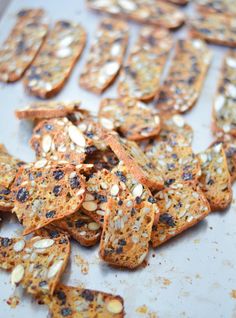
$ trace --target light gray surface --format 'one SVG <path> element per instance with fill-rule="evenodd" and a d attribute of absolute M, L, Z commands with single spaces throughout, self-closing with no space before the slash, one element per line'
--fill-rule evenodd
<path fill-rule="evenodd" d="M 221 317 L 230 318 L 236 317 L 236 300 L 231 297 L 230 292 L 236 288 L 235 262 L 236 258 L 236 208 L 234 202 L 229 210 L 221 213 L 213 213 L 202 223 L 154 251 L 151 248 L 148 261 L 150 266 L 133 272 L 111 269 L 100 262 L 97 253 L 97 248 L 86 249 L 74 244 L 70 263 L 64 276 L 64 282 L 75 286 L 81 284 L 85 287 L 121 294 L 124 298 L 128 318 L 152 318 L 156 317 L 154 313 L 161 318 L 192 317 L 190 318 Z M 23 7 L 36 7 L 40 6 L 46 9 L 52 22 L 59 18 L 70 19 L 81 23 L 85 26 L 88 33 L 88 40 L 86 49 L 81 60 L 76 66 L 71 78 L 62 92 L 55 99 L 81 99 L 84 107 L 96 111 L 100 98 L 79 88 L 78 83 L 78 77 L 99 19 L 96 14 L 86 10 L 82 0 L 52 0 L 48 1 L 42 0 L 15 0 L 10 4 L 0 24 L 0 43 L 4 40 L 14 23 L 14 14 Z M 0 142 L 4 143 L 10 152 L 27 161 L 33 160 L 34 156 L 28 144 L 31 131 L 31 124 L 25 121 L 17 121 L 14 116 L 14 109 L 29 103 L 35 98 L 27 96 L 21 82 L 14 84 L 0 84 Z M 210 129 L 210 122 L 211 106 L 224 50 L 211 45 L 214 55 L 214 59 L 212 64 L 199 101 L 196 106 L 186 117 L 188 122 L 193 126 L 195 134 L 194 143 L 194 151 L 200 151 L 207 147 L 212 140 Z M 45 307 L 36 305 L 28 296 L 23 298 L 15 310 L 6 305 L 6 301 L 14 292 L 10 284 L 10 274 L 0 271 L 0 318 L 21 318 L 25 317 L 44 318 L 48 315 Z M 21 227 L 14 224 L 15 220 L 4 217 L 5 221 L 1 227 L 0 236 L 8 235 L 12 236 L 20 233 Z M 89 262 L 89 271 L 87 275 L 83 275 L 73 259 L 75 254 L 79 254 Z M 138 314 L 135 309 L 145 304 L 148 308 L 148 314 Z M 132 41 L 136 38 L 138 29 L 136 25 L 131 25 Z M 112 97 L 116 96 L 116 91 L 114 86 L 103 95 Z M 184 28 L 178 35 L 185 33 Z"/>

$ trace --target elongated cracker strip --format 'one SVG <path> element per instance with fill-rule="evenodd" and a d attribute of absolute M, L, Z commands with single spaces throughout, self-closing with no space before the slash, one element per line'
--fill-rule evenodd
<path fill-rule="evenodd" d="M 106 18 L 100 24 L 97 31 L 88 56 L 87 61 L 82 71 L 79 82 L 82 87 L 88 90 L 99 94 L 103 92 L 114 80 L 121 66 L 124 55 L 126 50 L 128 39 L 128 25 L 124 22 L 112 19 Z"/>
<path fill-rule="evenodd" d="M 49 118 L 64 117 L 78 110 L 80 106 L 80 101 L 66 102 L 50 101 L 52 102 L 35 102 L 24 108 L 19 109 L 15 111 L 15 114 L 18 119 L 36 119 Z"/>
<path fill-rule="evenodd" d="M 173 45 L 172 37 L 168 31 L 164 29 L 157 29 L 153 27 L 144 27 L 140 32 L 138 39 L 132 50 L 124 67 L 123 67 L 118 85 L 118 92 L 120 96 L 128 96 L 136 98 L 140 100 L 151 100 L 156 94 L 160 84 L 160 79 L 171 48 Z"/>
<path fill-rule="evenodd" d="M 212 0 L 198 0 L 196 1 L 198 10 L 203 13 L 203 14 L 208 12 L 211 13 L 218 13 L 225 16 L 231 16 L 229 17 L 236 16 L 236 10 L 235 1 L 233 0 L 216 0 L 218 1 Z"/>
<path fill-rule="evenodd" d="M 234 51 L 230 51 L 230 52 L 226 54 L 224 61 L 221 78 L 218 86 L 218 90 L 214 101 L 213 110 L 213 125 L 212 127 L 214 132 L 221 135 L 226 133 L 231 135 L 236 136 L 236 54 Z"/>
<path fill-rule="evenodd" d="M 229 206 L 232 200 L 232 195 L 231 180 L 227 164 L 225 153 L 221 144 L 217 144 L 209 148 L 203 152 L 198 155 L 200 161 L 202 174 L 199 180 L 201 188 L 206 197 L 209 202 L 212 211 L 217 210 L 223 210 Z"/>
<path fill-rule="evenodd" d="M 122 98 L 113 98 L 103 99 L 101 102 L 99 112 L 99 121 L 101 125 L 104 129 L 111 130 L 116 130 L 120 132 L 123 136 L 130 140 L 140 140 L 157 135 L 159 133 L 161 125 L 159 116 L 156 111 L 152 109 L 145 104 L 132 98 L 128 97 L 124 97 Z"/>
<path fill-rule="evenodd" d="M 208 42 L 216 44 L 221 45 L 232 47 L 236 47 L 236 35 L 235 31 L 236 21 L 236 16 L 231 17 L 220 14 L 208 13 L 202 12 L 200 16 L 189 21 L 190 29 L 190 33 L 192 36 L 200 38 Z"/>
<path fill-rule="evenodd" d="M 15 200 L 13 212 L 15 212 L 18 218 L 24 227 L 24 234 L 30 233 L 49 224 L 72 214 L 79 209 L 84 199 L 85 185 L 83 177 L 80 175 L 78 170 L 73 165 L 45 162 L 43 167 L 42 162 L 38 161 L 37 162 L 20 168 L 18 172 L 12 188 Z"/>
<path fill-rule="evenodd" d="M 206 45 L 203 41 L 196 39 L 188 39 L 184 40 L 178 40 L 176 47 L 175 52 L 169 72 L 163 84 L 160 88 L 156 100 L 156 106 L 160 113 L 182 113 L 187 111 L 194 106 L 200 94 L 203 83 L 211 60 L 211 53 Z"/>
<path fill-rule="evenodd" d="M 89 317 L 93 318 L 97 317 L 108 318 L 122 318 L 125 316 L 123 299 L 121 297 L 98 291 L 62 285 L 63 284 L 59 284 L 55 291 L 54 295 L 50 297 L 49 296 L 42 298 L 43 302 L 48 306 L 51 318 L 62 318 L 66 317 L 71 318 L 78 318 Z"/>
<path fill-rule="evenodd" d="M 47 33 L 48 27 L 44 20 L 44 10 L 40 9 L 30 9 L 19 11 L 17 15 L 17 19 L 16 23 L 8 37 L 3 44 L 0 50 L 0 81 L 7 82 L 13 82 L 19 80 L 23 75 L 27 68 L 31 65 L 41 46 Z"/>
<path fill-rule="evenodd" d="M 25 75 L 24 82 L 25 87 L 30 94 L 43 98 L 48 98 L 58 93 L 63 87 L 71 73 L 74 66 L 81 54 L 85 45 L 86 37 L 84 29 L 78 24 L 73 24 L 72 22 L 64 21 L 58 21 L 50 32 L 35 61 Z"/>
<path fill-rule="evenodd" d="M 47 294 L 52 295 L 64 271 L 68 261 L 70 253 L 70 243 L 68 237 L 64 234 L 52 229 L 43 229 L 37 231 L 33 237 L 27 239 L 23 237 L 12 238 L 0 237 L 0 268 L 11 271 L 11 281 L 14 286 L 20 284 L 25 288 L 28 293 L 38 296 Z"/>
<path fill-rule="evenodd" d="M 134 1 L 128 0 L 86 0 L 89 8 L 99 11 L 108 13 L 113 15 L 132 20 L 142 23 L 147 24 L 151 24 L 164 27 L 166 28 L 173 29 L 180 27 L 184 22 L 185 17 L 183 13 L 175 6 L 171 4 L 164 1 L 150 0 L 138 0 Z"/>
<path fill-rule="evenodd" d="M 178 183 L 173 186 L 173 188 L 167 188 L 158 192 L 155 196 L 156 201 L 157 199 L 157 204 L 160 211 L 160 215 L 158 223 L 154 224 L 152 234 L 151 240 L 154 247 L 158 246 L 162 244 L 171 238 L 191 227 L 200 221 L 208 215 L 210 211 L 210 207 L 207 201 L 199 187 L 194 183 L 190 184 L 186 183 Z"/>

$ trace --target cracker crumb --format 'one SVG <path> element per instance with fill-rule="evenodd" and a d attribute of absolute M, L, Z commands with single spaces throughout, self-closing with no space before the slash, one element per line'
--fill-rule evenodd
<path fill-rule="evenodd" d="M 163 285 L 167 286 L 171 284 L 171 281 L 169 279 L 165 278 L 163 278 Z"/>
<path fill-rule="evenodd" d="M 75 258 L 75 263 L 79 266 L 82 274 L 87 275 L 89 271 L 89 263 L 84 259 L 80 256 L 79 255 L 75 255 L 74 260 Z"/>
<path fill-rule="evenodd" d="M 6 302 L 11 308 L 16 308 L 16 307 L 20 302 L 20 301 L 19 297 L 15 296 L 10 296 Z"/>
<path fill-rule="evenodd" d="M 140 307 L 136 308 L 136 312 L 140 314 L 145 314 L 145 317 L 150 318 L 158 318 L 157 313 L 149 311 L 148 307 L 145 305 L 141 305 L 143 306 L 138 306 Z"/>
<path fill-rule="evenodd" d="M 232 290 L 231 293 L 231 297 L 235 299 L 236 299 L 236 290 Z"/>

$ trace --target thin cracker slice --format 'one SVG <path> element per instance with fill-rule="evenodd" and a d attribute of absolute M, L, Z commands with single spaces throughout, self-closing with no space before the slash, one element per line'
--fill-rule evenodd
<path fill-rule="evenodd" d="M 177 7 L 171 4 L 164 1 L 150 0 L 135 0 L 137 1 L 125 0 L 86 0 L 89 8 L 99 11 L 108 13 L 119 17 L 136 21 L 142 23 L 147 24 L 151 24 L 162 27 L 170 29 L 174 29 L 180 27 L 184 23 L 185 17 L 184 13 L 180 11 Z"/>
<path fill-rule="evenodd" d="M 212 0 L 197 0 L 197 9 L 202 13 L 217 13 L 225 16 L 229 16 L 231 17 L 236 16 L 236 10 L 235 1 L 233 0 L 216 0 L 218 1 Z"/>
<path fill-rule="evenodd" d="M 158 223 L 153 225 L 153 229 L 152 233 L 151 240 L 153 247 L 159 246 L 168 240 L 186 230 L 196 224 L 208 215 L 210 211 L 210 207 L 207 200 L 198 186 L 194 183 L 191 184 L 187 183 L 178 183 L 170 187 L 160 191 L 155 196 L 159 210 L 160 210 L 160 215 Z"/>
<path fill-rule="evenodd" d="M 42 168 L 42 161 L 39 161 L 33 164 L 30 164 L 24 167 L 20 168 L 18 172 L 12 188 L 15 200 L 13 212 L 15 212 L 18 218 L 24 227 L 24 234 L 28 234 L 53 222 L 56 220 L 61 219 L 74 213 L 79 209 L 84 199 L 85 191 L 85 185 L 84 180 L 75 166 L 67 164 L 52 163 L 44 161 L 44 165 Z"/>
<path fill-rule="evenodd" d="M 20 79 L 23 75 L 26 70 L 31 64 L 36 56 L 44 40 L 48 30 L 48 26 L 45 22 L 44 10 L 40 9 L 25 9 L 18 12 L 17 17 L 16 23 L 8 37 L 3 44 L 0 50 L 0 81 L 7 82 L 14 82 Z"/>
<path fill-rule="evenodd" d="M 122 138 L 118 137 L 118 135 L 114 133 L 107 134 L 103 135 L 105 140 L 120 160 L 122 160 L 127 168 L 127 169 L 138 181 L 144 185 L 153 189 L 160 189 L 163 187 L 164 183 L 162 172 L 159 168 L 154 166 L 150 160 L 146 156 L 141 149 L 135 142 L 126 140 Z"/>
<path fill-rule="evenodd" d="M 64 102 L 53 101 L 49 102 L 35 102 L 28 106 L 24 108 L 19 109 L 15 111 L 15 114 L 18 119 L 39 119 L 46 118 L 65 117 L 70 114 L 72 113 L 72 114 L 79 109 L 80 105 L 80 101 Z"/>
<path fill-rule="evenodd" d="M 7 270 L 11 271 L 11 281 L 13 285 L 23 284 L 22 285 L 28 293 L 38 296 L 47 294 L 52 295 L 66 267 L 70 253 L 70 243 L 68 237 L 64 234 L 52 229 L 42 229 L 37 231 L 33 237 L 27 239 L 23 237 L 13 238 L 0 237 L 0 267 Z"/>
<path fill-rule="evenodd" d="M 86 35 L 84 29 L 78 24 L 67 21 L 58 21 L 50 32 L 37 57 L 32 65 L 24 77 L 24 85 L 28 92 L 31 94 L 41 98 L 48 98 L 53 96 L 59 92 L 65 84 L 82 52 L 86 41 Z"/>
<path fill-rule="evenodd" d="M 231 180 L 227 164 L 225 153 L 221 144 L 217 144 L 209 148 L 205 151 L 199 154 L 198 157 L 201 165 L 201 169 L 202 173 L 199 180 L 201 188 L 206 197 L 209 202 L 212 211 L 217 210 L 223 210 L 227 208 L 230 204 L 232 200 L 232 195 Z"/>
<path fill-rule="evenodd" d="M 101 234 L 101 226 L 88 216 L 83 213 L 84 212 L 79 211 L 74 213 L 68 217 L 65 218 L 57 221 L 52 224 L 56 226 L 57 227 L 67 232 L 71 237 L 82 245 L 88 247 L 96 245 L 99 242 Z"/>
<path fill-rule="evenodd" d="M 173 39 L 169 32 L 165 29 L 150 27 L 144 27 L 140 32 L 138 39 L 131 51 L 128 60 L 122 70 L 118 85 L 118 94 L 121 96 L 129 96 L 140 100 L 147 101 L 153 98 L 156 94 L 160 85 L 160 79 L 164 69 L 170 51 L 173 45 Z"/>
<path fill-rule="evenodd" d="M 105 318 L 122 318 L 125 316 L 123 299 L 121 297 L 98 291 L 68 286 L 60 284 L 55 291 L 54 295 L 50 297 L 44 297 L 43 302 L 47 304 L 50 312 L 51 318 L 62 318 L 66 317 L 71 318 L 83 318 L 87 317 L 92 318 L 96 318 L 100 317 Z"/>
<path fill-rule="evenodd" d="M 158 134 L 160 130 L 161 126 L 160 119 L 156 111 L 152 109 L 145 104 L 132 98 L 128 97 L 124 97 L 122 98 L 113 98 L 104 99 L 101 101 L 99 113 L 99 121 L 102 127 L 107 130 L 116 130 L 120 132 L 123 136 L 130 140 L 140 140 L 145 139 Z"/>

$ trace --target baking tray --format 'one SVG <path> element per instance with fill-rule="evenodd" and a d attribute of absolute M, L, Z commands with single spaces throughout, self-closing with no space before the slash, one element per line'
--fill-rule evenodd
<path fill-rule="evenodd" d="M 229 209 L 225 212 L 213 213 L 198 225 L 155 250 L 150 250 L 147 267 L 134 271 L 129 271 L 110 268 L 99 260 L 97 247 L 88 249 L 73 243 L 71 260 L 63 277 L 63 282 L 75 286 L 81 285 L 93 289 L 120 294 L 125 300 L 126 318 L 157 318 L 172 318 L 183 317 L 200 318 L 211 317 L 218 318 L 222 317 L 231 318 L 236 317 L 236 301 L 231 294 L 236 288 L 236 276 L 235 272 L 236 256 L 236 209 L 234 201 Z M 63 90 L 55 99 L 60 100 L 81 99 L 83 107 L 96 111 L 101 97 L 92 94 L 80 88 L 78 84 L 78 79 L 88 51 L 94 33 L 101 18 L 99 14 L 89 11 L 82 0 L 33 0 L 14 0 L 9 5 L 0 22 L 0 44 L 5 39 L 15 22 L 15 13 L 19 10 L 26 7 L 41 7 L 45 9 L 52 23 L 58 19 L 69 19 L 81 23 L 86 29 L 88 36 L 86 48 L 81 59 L 76 66 L 71 77 Z M 21 81 L 14 84 L 0 84 L 0 142 L 5 144 L 10 153 L 26 161 L 34 160 L 34 154 L 28 144 L 32 128 L 31 124 L 26 121 L 18 121 L 14 116 L 14 110 L 36 99 L 26 95 Z M 211 45 L 214 57 L 198 103 L 186 117 L 187 121 L 192 125 L 195 134 L 193 147 L 196 152 L 206 149 L 212 140 L 210 129 L 212 102 L 219 75 L 224 49 Z M 13 293 L 13 288 L 10 284 L 10 274 L 0 270 L 0 318 L 21 318 L 26 317 L 43 318 L 47 317 L 47 308 L 34 303 L 31 297 L 24 295 L 19 304 L 14 310 L 5 302 Z M 0 230 L 0 236 L 11 236 L 18 235 L 21 231 L 21 226 L 15 224 L 15 218 L 2 213 L 3 221 Z M 90 266 L 87 275 L 81 274 L 81 269 L 74 261 L 74 256 L 79 254 Z M 138 34 L 139 25 L 130 23 L 130 44 L 132 45 Z M 116 97 L 116 82 L 112 87 L 105 92 L 103 96 Z M 186 35 L 186 26 L 174 34 L 177 38 Z M 183 10 L 194 16 L 193 4 Z M 145 313 L 139 313 L 141 307 Z"/>

